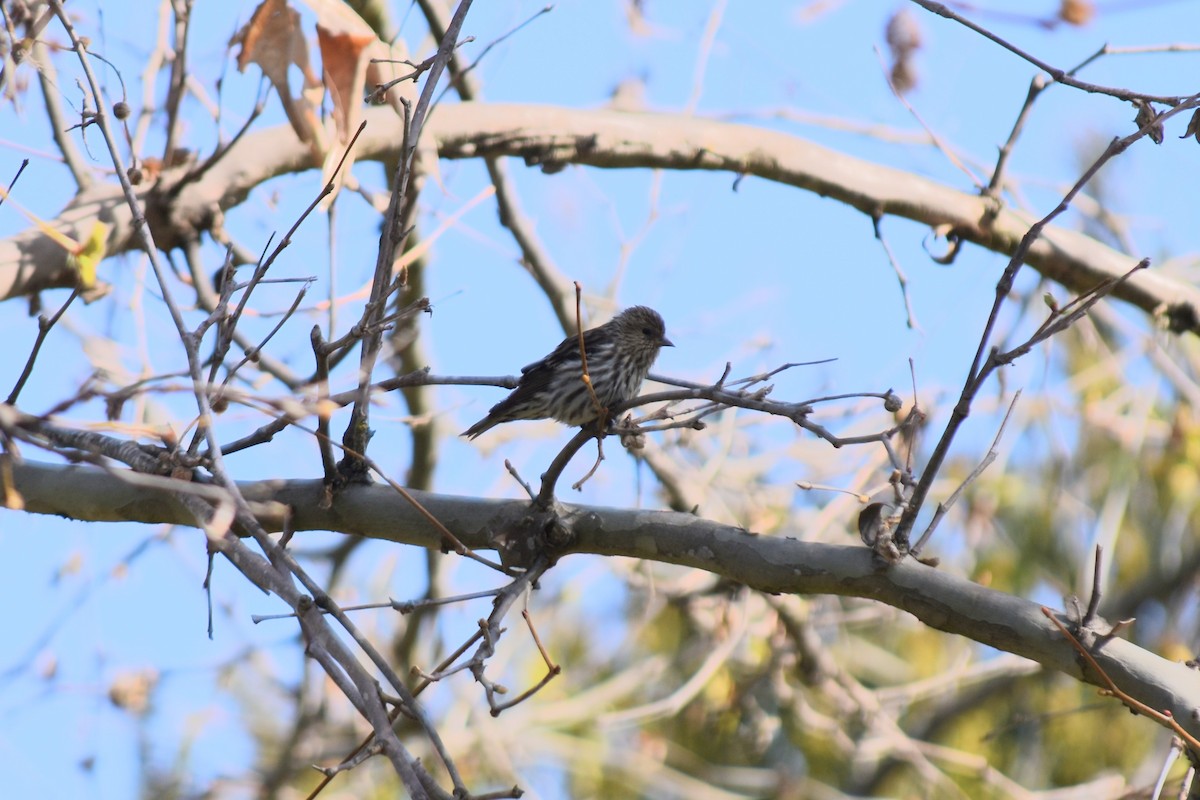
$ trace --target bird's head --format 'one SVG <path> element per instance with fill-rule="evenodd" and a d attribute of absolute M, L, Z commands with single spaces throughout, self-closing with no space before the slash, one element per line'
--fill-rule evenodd
<path fill-rule="evenodd" d="M 656 354 L 661 347 L 674 345 L 665 335 L 665 324 L 659 313 L 646 306 L 634 306 L 623 311 L 614 318 L 612 322 L 617 337 L 628 346 L 643 350 L 648 350 Z"/>

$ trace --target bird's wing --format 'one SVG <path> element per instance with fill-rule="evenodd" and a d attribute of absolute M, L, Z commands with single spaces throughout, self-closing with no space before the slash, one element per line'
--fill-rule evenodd
<path fill-rule="evenodd" d="M 522 377 L 547 365 L 556 364 L 566 360 L 578 360 L 578 336 L 571 336 L 566 338 L 550 353 L 544 357 L 521 368 Z M 585 332 L 585 348 L 588 344 L 588 335 L 591 331 Z"/>

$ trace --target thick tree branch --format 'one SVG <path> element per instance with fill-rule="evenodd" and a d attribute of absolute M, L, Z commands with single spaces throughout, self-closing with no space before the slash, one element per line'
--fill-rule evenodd
<path fill-rule="evenodd" d="M 1103 680 L 1083 664 L 1074 648 L 1041 613 L 1040 606 L 917 563 L 907 562 L 883 568 L 867 548 L 812 543 L 781 536 L 764 536 L 682 513 L 563 505 L 561 521 L 573 538 L 558 555 L 573 553 L 634 557 L 704 569 L 768 593 L 832 594 L 870 598 L 911 613 L 927 625 L 1023 656 L 1096 686 Z M 239 484 L 242 495 L 257 508 L 290 508 L 289 526 L 293 531 L 328 530 L 432 548 L 442 547 L 443 537 L 415 508 L 386 486 L 354 486 L 341 493 L 331 507 L 322 507 L 323 485 L 320 480 L 274 480 Z M 127 484 L 114 475 L 98 468 L 26 463 L 13 466 L 14 482 L 29 511 L 94 521 L 132 521 L 195 526 L 195 520 L 169 489 Z M 1104 641 L 1093 651 L 1098 663 L 1122 690 L 1154 709 L 1169 710 L 1193 735 L 1200 733 L 1200 722 L 1193 713 L 1200 690 L 1200 673 L 1160 657 L 1126 641 L 1114 638 Z M 528 513 L 528 503 L 413 492 L 420 502 L 470 548 L 491 548 L 493 534 L 512 531 Z M 269 514 L 260 520 L 265 528 L 279 531 L 283 515 Z"/>
<path fill-rule="evenodd" d="M 845 203 L 871 216 L 890 215 L 912 219 L 1008 256 L 1034 221 L 1033 217 L 996 206 L 994 201 L 904 171 L 858 159 L 779 131 L 668 114 L 568 109 L 548 106 L 465 103 L 440 107 L 425 129 L 444 158 L 457 159 L 511 155 L 552 171 L 570 163 L 617 169 L 636 168 L 727 171 L 791 185 Z M 287 126 L 247 134 L 196 181 L 181 186 L 182 170 L 171 172 L 143 197 L 157 243 L 170 248 L 217 223 L 221 212 L 244 201 L 253 188 L 274 176 L 311 169 L 308 152 Z M 1079 292 L 1127 272 L 1135 260 L 1083 234 L 1050 226 L 1030 251 L 1026 262 L 1047 277 Z M 0 299 L 29 294 L 43 287 L 74 285 L 63 250 L 33 229 L 0 242 Z M 1122 285 L 1114 295 L 1149 313 L 1166 314 L 1172 330 L 1200 332 L 1200 289 L 1148 270 Z M 52 224 L 79 239 L 97 218 L 114 225 L 107 252 L 115 254 L 131 248 L 129 220 L 117 187 L 103 185 L 81 194 Z M 364 115 L 369 127 L 360 142 L 359 160 L 397 156 L 403 123 L 388 109 L 369 109 Z"/>

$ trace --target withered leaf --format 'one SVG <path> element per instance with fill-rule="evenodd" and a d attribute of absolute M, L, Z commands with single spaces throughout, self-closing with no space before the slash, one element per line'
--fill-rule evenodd
<path fill-rule="evenodd" d="M 304 95 L 293 97 L 289 88 L 288 71 L 293 63 L 298 66 L 304 78 L 306 90 L 321 89 L 321 83 L 311 68 L 308 53 L 308 46 L 301 27 L 299 13 L 288 6 L 286 0 L 264 0 L 256 9 L 250 20 L 230 41 L 230 45 L 240 44 L 241 48 L 237 61 L 239 71 L 243 72 L 250 63 L 257 63 L 274 87 L 283 105 L 289 121 L 299 138 L 305 143 L 314 141 L 317 125 L 315 110 L 320 98 L 315 103 Z"/>
<path fill-rule="evenodd" d="M 1194 136 L 1199 144 L 1200 142 L 1200 107 L 1193 114 L 1189 120 L 1185 133 L 1178 138 L 1186 138 L 1190 136 Z"/>
<path fill-rule="evenodd" d="M 1159 115 L 1151 104 L 1139 98 L 1133 101 L 1137 111 L 1135 122 L 1139 129 L 1149 127 L 1147 134 L 1156 144 L 1161 144 L 1164 139 L 1164 126 L 1159 120 Z"/>

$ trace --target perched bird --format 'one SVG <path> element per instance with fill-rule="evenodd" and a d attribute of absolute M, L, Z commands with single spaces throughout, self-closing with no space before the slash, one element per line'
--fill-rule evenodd
<path fill-rule="evenodd" d="M 607 323 L 584 332 L 583 338 L 589 376 L 595 393 L 595 401 L 582 379 L 583 369 L 577 335 L 567 337 L 547 356 L 522 368 L 519 383 L 509 396 L 491 408 L 487 416 L 460 435 L 473 439 L 496 425 L 509 421 L 551 418 L 568 425 L 585 425 L 598 417 L 596 401 L 606 409 L 636 396 L 661 348 L 674 345 L 666 337 L 663 319 L 656 311 L 644 306 L 634 306 L 623 311 Z"/>

